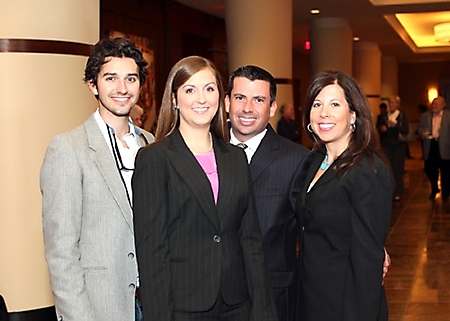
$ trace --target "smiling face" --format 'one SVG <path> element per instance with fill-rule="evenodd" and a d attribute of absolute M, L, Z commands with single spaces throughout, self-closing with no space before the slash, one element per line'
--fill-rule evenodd
<path fill-rule="evenodd" d="M 341 151 L 347 148 L 350 140 L 351 130 L 351 124 L 355 123 L 356 118 L 355 113 L 351 111 L 345 97 L 343 89 L 338 84 L 333 84 L 324 87 L 315 98 L 310 113 L 310 121 L 312 129 L 317 136 L 327 145 L 333 145 L 336 149 Z"/>
<path fill-rule="evenodd" d="M 233 133 L 239 141 L 244 142 L 264 131 L 269 122 L 269 118 L 275 114 L 277 107 L 276 102 L 270 103 L 270 83 L 262 80 L 256 80 L 252 81 L 244 77 L 236 77 L 234 80 L 234 85 L 230 96 L 226 96 L 225 101 L 227 111 L 231 122 Z"/>
<path fill-rule="evenodd" d="M 209 127 L 213 118 L 217 112 L 219 104 L 219 91 L 215 75 L 209 68 L 205 68 L 192 75 L 186 82 L 177 89 L 176 98 L 173 103 L 179 108 L 180 120 L 180 129 L 187 128 L 200 128 Z"/>
<path fill-rule="evenodd" d="M 112 118 L 117 117 L 128 117 L 131 109 L 137 102 L 139 98 L 140 87 L 139 78 L 139 71 L 136 62 L 131 58 L 122 58 L 112 57 L 102 66 L 98 75 L 97 85 L 90 81 L 88 84 L 91 91 L 98 97 L 99 105 L 99 111 L 103 118 L 107 121 Z"/>

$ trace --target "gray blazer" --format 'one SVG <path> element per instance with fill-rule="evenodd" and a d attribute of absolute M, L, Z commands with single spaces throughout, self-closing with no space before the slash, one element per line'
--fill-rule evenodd
<path fill-rule="evenodd" d="M 43 198 L 43 226 L 45 246 L 45 254 L 49 269 L 51 286 L 53 292 L 58 320 L 89 321 L 134 320 L 135 289 L 138 275 L 135 251 L 132 212 L 127 199 L 126 192 L 111 152 L 103 136 L 93 115 L 86 122 L 73 130 L 59 135 L 52 139 L 46 153 L 40 176 L 40 181 Z M 147 132 L 142 131 L 139 139 L 141 146 L 154 141 L 153 136 Z M 145 135 L 147 142 L 141 136 Z"/>
<path fill-rule="evenodd" d="M 443 113 L 441 125 L 439 132 L 439 149 L 441 158 L 445 160 L 450 160 L 450 111 L 444 109 Z M 430 149 L 431 141 L 422 137 L 422 132 L 426 130 L 430 132 L 432 131 L 432 119 L 433 115 L 432 111 L 427 111 L 422 114 L 420 122 L 418 129 L 418 133 L 422 140 L 423 148 L 423 157 L 425 160 L 429 158 L 428 157 Z"/>

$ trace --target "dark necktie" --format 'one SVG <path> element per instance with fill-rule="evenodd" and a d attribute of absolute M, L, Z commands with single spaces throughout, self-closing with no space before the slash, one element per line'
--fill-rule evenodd
<path fill-rule="evenodd" d="M 236 143 L 236 146 L 242 148 L 242 149 L 246 149 L 248 146 L 246 144 L 242 143 L 238 143 L 237 145 Z"/>

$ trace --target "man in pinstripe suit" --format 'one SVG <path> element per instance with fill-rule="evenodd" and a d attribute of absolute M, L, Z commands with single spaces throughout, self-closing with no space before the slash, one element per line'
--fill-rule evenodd
<path fill-rule="evenodd" d="M 277 109 L 276 96 L 276 83 L 274 78 L 268 71 L 256 66 L 245 66 L 237 69 L 230 75 L 227 95 L 225 99 L 226 106 L 231 122 L 230 143 L 244 147 L 249 164 L 259 220 L 263 236 L 263 247 L 269 270 L 271 283 L 275 297 L 279 321 L 293 320 L 293 310 L 296 299 L 294 284 L 297 261 L 296 245 L 297 241 L 297 223 L 294 214 L 296 199 L 309 163 L 308 158 L 309 150 L 276 134 L 269 123 L 269 118 L 274 115 Z"/>

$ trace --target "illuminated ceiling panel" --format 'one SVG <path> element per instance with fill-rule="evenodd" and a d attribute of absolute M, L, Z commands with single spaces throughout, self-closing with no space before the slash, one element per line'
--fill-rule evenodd
<path fill-rule="evenodd" d="M 440 43 L 435 40 L 434 33 L 434 26 L 439 23 L 446 22 L 450 22 L 450 11 L 445 12 L 429 13 L 405 14 L 396 14 L 395 16 L 400 23 L 407 32 L 417 47 L 449 46 L 449 44 Z"/>

